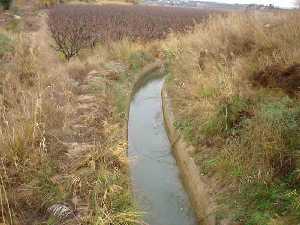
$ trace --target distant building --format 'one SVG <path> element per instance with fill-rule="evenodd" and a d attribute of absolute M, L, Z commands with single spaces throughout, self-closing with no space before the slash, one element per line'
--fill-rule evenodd
<path fill-rule="evenodd" d="M 275 9 L 274 5 L 273 4 L 265 5 L 253 4 L 249 4 L 246 8 L 246 10 L 268 10 Z"/>
<path fill-rule="evenodd" d="M 226 10 L 224 11 L 240 10 L 244 11 L 244 10 L 248 11 L 257 10 L 266 10 L 275 9 L 275 8 L 272 4 L 265 6 L 266 5 L 256 4 L 248 4 L 250 5 L 244 4 L 231 4 L 212 2 L 197 0 L 144 0 L 142 4 L 151 5 L 169 6 L 184 7 L 190 7 L 202 9 L 215 10 Z"/>

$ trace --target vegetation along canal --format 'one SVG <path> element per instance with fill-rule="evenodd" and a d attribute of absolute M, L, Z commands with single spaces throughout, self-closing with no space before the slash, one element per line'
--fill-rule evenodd
<path fill-rule="evenodd" d="M 131 176 L 133 184 L 134 195 L 139 208 L 145 213 L 144 220 L 147 224 L 154 225 L 197 225 L 197 220 L 186 192 L 179 176 L 179 170 L 177 167 L 176 162 L 172 154 L 172 149 L 164 126 L 162 109 L 161 90 L 165 79 L 154 73 L 151 80 L 145 81 L 135 94 L 131 101 L 128 128 L 128 132 L 130 167 Z"/>

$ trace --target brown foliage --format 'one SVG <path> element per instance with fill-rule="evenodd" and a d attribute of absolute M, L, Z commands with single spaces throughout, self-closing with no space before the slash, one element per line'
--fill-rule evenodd
<path fill-rule="evenodd" d="M 208 14 L 208 12 L 194 9 L 189 9 L 165 7 L 133 6 L 107 5 L 100 6 L 82 5 L 63 5 L 53 8 L 49 13 L 49 27 L 60 51 L 69 59 L 78 53 L 81 48 L 90 46 L 94 47 L 97 41 L 106 42 L 121 40 L 125 38 L 132 40 L 137 40 L 146 41 L 165 38 L 171 31 L 180 32 L 184 32 L 188 31 L 197 23 L 202 21 Z"/>
<path fill-rule="evenodd" d="M 276 88 L 280 88 L 292 95 L 296 93 L 295 92 L 299 91 L 300 83 L 300 64 L 295 64 L 291 66 L 290 65 L 287 69 L 279 65 L 274 65 L 266 67 L 264 70 L 258 72 L 253 75 L 253 81 L 255 85 L 259 85 L 265 87 Z"/>

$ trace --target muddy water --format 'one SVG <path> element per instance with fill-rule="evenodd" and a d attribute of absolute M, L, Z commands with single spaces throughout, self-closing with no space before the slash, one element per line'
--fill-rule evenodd
<path fill-rule="evenodd" d="M 154 225 L 197 225 L 196 217 L 192 209 L 188 196 L 183 187 L 175 160 L 171 152 L 171 148 L 166 131 L 164 127 L 163 119 L 161 95 L 161 91 L 164 80 L 156 77 L 155 79 L 149 80 L 139 88 L 131 102 L 128 127 L 128 132 L 130 167 L 131 177 L 133 185 L 134 195 L 139 208 L 145 213 L 144 220 L 147 224 Z"/>

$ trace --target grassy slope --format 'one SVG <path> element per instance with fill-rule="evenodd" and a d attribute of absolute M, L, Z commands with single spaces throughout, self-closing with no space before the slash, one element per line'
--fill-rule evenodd
<path fill-rule="evenodd" d="M 220 185 L 227 187 L 225 193 L 219 196 L 222 206 L 217 213 L 219 217 L 230 212 L 237 224 L 257 225 L 278 224 L 299 224 L 300 218 L 300 163 L 299 159 L 300 141 L 300 111 L 299 96 L 300 74 L 300 27 L 299 23 L 300 17 L 298 12 L 282 13 L 276 13 L 234 14 L 227 17 L 211 18 L 206 25 L 200 26 L 192 33 L 188 35 L 171 37 L 164 47 L 165 52 L 169 62 L 170 78 L 168 84 L 168 90 L 171 94 L 177 118 L 176 126 L 184 135 L 185 139 L 197 147 L 194 157 L 199 166 L 199 171 L 211 177 L 217 178 Z"/>
<path fill-rule="evenodd" d="M 65 203 L 73 210 L 77 210 L 80 214 L 80 219 L 83 224 L 136 224 L 139 219 L 139 215 L 135 211 L 130 191 L 130 186 L 128 180 L 126 156 L 126 138 L 124 134 L 126 104 L 134 78 L 132 74 L 148 62 L 152 61 L 153 57 L 144 51 L 151 52 L 147 47 L 134 44 L 125 41 L 113 44 L 109 49 L 101 46 L 92 52 L 88 51 L 68 63 L 60 59 L 49 45 L 53 43 L 46 29 L 45 15 L 35 17 L 35 20 L 41 22 L 38 30 L 26 34 L 17 27 L 12 30 L 1 29 L 0 36 L 1 78 L 1 122 L 0 130 L 1 136 L 0 147 L 1 151 L 0 208 L 2 212 L 2 221 L 7 224 L 40 224 L 43 220 L 50 224 L 55 224 L 54 219 L 47 216 L 47 208 L 57 203 Z M 81 97 L 90 97 L 94 99 L 91 105 L 78 103 Z M 86 107 L 93 107 L 93 110 L 85 110 Z M 74 220 L 70 220 L 70 224 L 74 224 Z M 83 112 L 83 117 L 77 115 Z"/>

